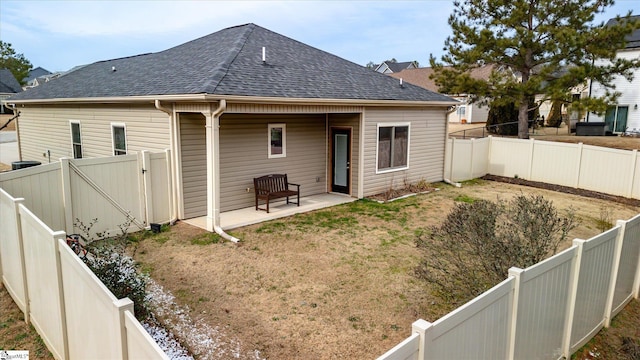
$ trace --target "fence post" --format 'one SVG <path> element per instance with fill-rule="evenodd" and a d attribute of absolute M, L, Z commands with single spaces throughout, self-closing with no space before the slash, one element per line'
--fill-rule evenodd
<path fill-rule="evenodd" d="M 512 299 L 511 314 L 511 320 L 509 326 L 509 337 L 507 347 L 507 354 L 506 358 L 511 360 L 515 358 L 516 337 L 518 312 L 519 296 L 520 289 L 521 283 L 521 277 L 525 270 L 515 267 L 513 267 L 508 270 L 508 275 L 514 277 L 514 287 Z"/>
<path fill-rule="evenodd" d="M 566 359 L 570 359 L 571 355 L 571 337 L 577 297 L 579 277 L 581 266 L 581 261 L 584 250 L 584 243 L 587 241 L 580 239 L 573 239 L 573 245 L 577 247 L 573 257 L 569 282 L 569 293 L 567 307 L 568 307 L 566 315 L 563 334 L 564 334 L 562 344 L 563 354 Z"/>
<path fill-rule="evenodd" d="M 15 224 L 11 224 L 16 227 L 16 232 L 18 244 L 20 261 L 21 265 L 20 272 L 24 296 L 24 317 L 26 324 L 30 324 L 30 302 L 28 288 L 26 269 L 23 237 L 22 232 L 21 220 L 19 209 L 19 205 L 24 204 L 25 198 L 18 198 L 14 199 L 13 197 L 9 196 L 12 200 L 12 204 L 15 215 Z M 2 258 L 2 254 L 0 254 L 0 282 L 2 282 L 3 277 Z"/>
<path fill-rule="evenodd" d="M 145 209 L 146 225 L 156 221 L 154 221 L 153 200 L 151 177 L 151 166 L 150 153 L 146 150 L 141 150 L 142 170 L 142 182 L 143 184 L 142 189 Z"/>
<path fill-rule="evenodd" d="M 627 197 L 631 198 L 633 194 L 634 179 L 634 175 L 636 170 L 636 165 L 637 161 L 636 160 L 638 155 L 638 151 L 639 150 L 636 149 L 632 150 L 631 163 L 629 167 L 629 184 L 627 193 Z"/>
<path fill-rule="evenodd" d="M 128 360 L 129 356 L 128 353 L 128 349 L 127 332 L 125 324 L 125 312 L 128 311 L 134 314 L 134 305 L 133 301 L 127 297 L 114 301 L 113 303 L 119 314 L 120 332 L 121 340 L 122 360 Z"/>
<path fill-rule="evenodd" d="M 532 177 L 532 173 L 534 154 L 535 140 L 534 138 L 530 138 L 529 158 L 528 171 L 528 175 L 526 179 L 531 181 Z"/>
<path fill-rule="evenodd" d="M 576 171 L 575 188 L 579 188 L 580 182 L 581 165 L 583 154 L 583 144 L 584 143 L 580 142 L 577 144 L 578 154 L 578 158 L 576 162 Z"/>
<path fill-rule="evenodd" d="M 491 168 L 492 154 L 493 140 L 493 136 L 491 135 L 488 136 L 489 141 L 488 156 L 487 162 L 484 172 L 485 170 L 485 175 L 487 174 L 491 174 Z"/>
<path fill-rule="evenodd" d="M 65 229 L 67 233 L 73 233 L 74 222 L 73 215 L 73 209 L 71 188 L 70 158 L 60 158 L 61 174 L 62 185 L 63 199 L 64 213 L 65 223 Z"/>
<path fill-rule="evenodd" d="M 449 180 L 452 180 L 450 181 L 455 182 L 453 175 L 454 175 L 454 169 L 453 165 L 454 161 L 454 156 L 455 144 L 456 138 L 451 138 L 450 157 L 450 173 Z"/>
<path fill-rule="evenodd" d="M 170 149 L 165 149 L 165 157 L 167 172 L 166 170 L 167 182 L 167 194 L 169 201 L 169 205 L 170 213 L 169 211 L 170 222 L 177 218 L 177 214 L 175 205 L 175 201 L 173 181 L 173 168 L 172 153 Z"/>
<path fill-rule="evenodd" d="M 615 225 L 620 227 L 620 231 L 619 231 L 615 241 L 614 256 L 611 274 L 607 296 L 605 308 L 604 321 L 605 319 L 604 325 L 607 329 L 609 327 L 612 319 L 613 305 L 613 301 L 614 297 L 617 278 L 622 252 L 622 248 L 626 226 L 626 222 L 619 219 Z"/>
<path fill-rule="evenodd" d="M 59 246 L 66 246 L 66 233 L 63 231 L 57 231 L 52 234 L 54 243 L 56 272 L 58 287 L 57 292 L 59 301 L 61 320 L 62 334 L 64 353 L 67 358 L 69 355 L 69 345 L 68 341 L 69 331 L 66 319 L 66 312 L 64 291 L 62 271 L 62 265 Z"/>
<path fill-rule="evenodd" d="M 412 333 L 418 333 L 420 336 L 419 345 L 418 360 L 426 360 L 427 348 L 431 341 L 431 337 L 432 323 L 422 319 L 419 319 L 412 324 Z"/>
<path fill-rule="evenodd" d="M 475 161 L 475 153 L 474 148 L 475 144 L 475 140 L 473 137 L 471 140 L 470 138 L 471 144 L 471 152 L 470 156 L 469 173 L 468 179 L 473 179 L 473 168 Z"/>

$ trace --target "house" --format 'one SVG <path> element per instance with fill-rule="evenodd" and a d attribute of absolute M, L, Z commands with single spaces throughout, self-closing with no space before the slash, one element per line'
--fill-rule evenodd
<path fill-rule="evenodd" d="M 443 180 L 446 131 L 446 110 L 456 102 L 443 95 L 408 84 L 400 86 L 397 80 L 253 24 L 246 24 L 225 29 L 161 52 L 96 62 L 15 96 L 12 100 L 21 111 L 18 123 L 20 149 L 23 159 L 36 159 L 49 151 L 53 160 L 65 157 L 101 157 L 134 153 L 142 150 L 157 151 L 171 149 L 174 167 L 172 175 L 178 219 L 206 217 L 207 229 L 219 231 L 219 213 L 254 205 L 253 178 L 272 173 L 287 173 L 290 181 L 300 184 L 303 197 L 330 192 L 360 198 L 422 180 L 430 182 Z"/>
<path fill-rule="evenodd" d="M 636 134 L 640 133 L 640 89 L 640 69 L 635 69 L 633 80 L 629 81 L 625 78 L 617 75 L 614 81 L 615 90 L 621 93 L 617 103 L 610 106 L 607 110 L 604 116 L 591 113 L 587 114 L 587 122 L 605 122 L 609 131 L 615 134 L 621 134 L 626 132 Z M 631 60 L 640 58 L 640 29 L 637 29 L 626 38 L 626 48 L 618 50 L 617 57 Z M 596 82 L 592 82 L 590 86 L 589 96 L 602 96 L 606 92 L 605 88 Z M 632 20 L 640 21 L 640 15 L 631 16 Z M 615 23 L 616 19 L 610 19 L 605 26 L 610 25 Z"/>
<path fill-rule="evenodd" d="M 386 61 L 376 66 L 375 67 L 375 71 L 381 73 L 385 74 L 389 74 L 399 72 L 406 69 L 415 69 L 419 67 L 415 61 L 405 62 Z"/>
<path fill-rule="evenodd" d="M 449 94 L 449 96 L 459 102 L 456 106 L 455 110 L 448 115 L 448 121 L 454 123 L 486 123 L 488 115 L 489 109 L 488 105 L 482 105 L 478 103 L 472 103 L 468 94 Z M 406 69 L 399 72 L 395 72 L 388 75 L 398 79 L 402 79 L 402 81 L 419 86 L 431 91 L 438 92 L 438 87 L 430 77 L 433 73 L 435 69 L 428 67 L 413 69 Z M 486 65 L 472 70 L 471 74 L 474 78 L 483 79 L 488 79 L 495 66 Z"/>
<path fill-rule="evenodd" d="M 0 114 L 11 113 L 13 112 L 5 106 L 6 99 L 13 95 L 22 91 L 22 89 L 19 83 L 9 69 L 4 68 L 0 70 Z"/>
<path fill-rule="evenodd" d="M 41 67 L 37 67 L 29 71 L 29 73 L 28 77 L 24 79 L 24 84 L 26 84 L 25 88 L 36 86 L 40 83 L 44 82 L 44 80 L 47 76 L 52 74 L 51 72 Z"/>

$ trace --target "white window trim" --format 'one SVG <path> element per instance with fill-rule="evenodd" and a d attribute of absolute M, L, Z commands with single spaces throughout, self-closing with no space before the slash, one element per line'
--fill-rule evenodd
<path fill-rule="evenodd" d="M 80 158 L 84 158 L 84 149 L 82 133 L 82 126 L 79 120 L 69 120 L 69 125 L 71 144 L 71 154 L 73 158 L 75 158 L 74 147 L 73 131 L 72 124 L 77 124 L 80 132 Z"/>
<path fill-rule="evenodd" d="M 112 149 L 112 156 L 117 156 L 115 152 L 116 152 L 114 134 L 114 128 L 117 127 L 121 127 L 124 129 L 125 137 L 125 154 L 123 155 L 127 155 L 128 153 L 127 135 L 126 124 L 124 123 L 118 123 L 112 122 L 110 127 L 111 131 Z"/>
<path fill-rule="evenodd" d="M 390 122 L 388 123 L 377 123 L 375 148 L 376 146 L 376 157 L 375 162 L 376 170 L 376 174 L 382 174 L 394 172 L 401 171 L 409 169 L 410 157 L 410 153 L 411 145 L 410 147 L 411 139 L 411 122 Z M 405 166 L 401 167 L 397 167 L 381 169 L 378 168 L 379 146 L 378 142 L 379 140 L 379 132 L 381 127 L 404 127 L 405 125 L 408 129 L 407 132 L 407 162 Z"/>
<path fill-rule="evenodd" d="M 268 158 L 286 158 L 286 123 L 275 123 L 273 124 L 268 124 L 268 130 L 267 134 L 268 146 L 267 150 L 268 154 Z M 271 154 L 271 130 L 274 128 L 282 128 L 282 154 Z"/>

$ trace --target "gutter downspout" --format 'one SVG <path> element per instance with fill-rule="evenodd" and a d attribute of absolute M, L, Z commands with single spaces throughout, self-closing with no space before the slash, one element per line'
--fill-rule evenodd
<path fill-rule="evenodd" d="M 162 105 L 160 100 L 156 99 L 154 102 L 155 108 L 159 110 L 168 114 L 170 119 L 170 147 L 172 156 L 175 157 L 177 153 L 175 148 L 176 144 L 174 140 L 175 129 L 174 122 L 175 124 L 173 110 Z M 176 222 L 178 217 L 177 204 L 177 192 L 175 188 L 176 181 L 175 180 L 176 176 L 176 172 L 175 168 L 176 164 L 175 158 L 170 161 L 171 167 L 170 172 L 171 174 L 173 186 L 171 186 L 171 190 L 172 204 L 170 224 L 172 225 Z"/>
<path fill-rule="evenodd" d="M 14 113 L 15 117 L 14 116 L 14 120 L 16 123 L 16 136 L 18 144 L 18 157 L 20 161 L 22 161 L 21 150 L 21 143 L 20 132 L 18 124 L 19 116 L 20 116 L 20 112 L 21 111 L 17 110 L 17 106 L 18 105 L 14 104 L 5 103 L 5 106 L 11 109 Z"/>
<path fill-rule="evenodd" d="M 212 230 L 219 235 L 224 238 L 237 244 L 240 240 L 226 233 L 220 226 L 220 138 L 219 134 L 220 122 L 220 116 L 226 109 L 226 99 L 220 99 L 217 109 L 213 110 L 207 117 L 206 129 L 207 133 L 207 152 L 208 156 L 207 173 L 208 186 L 207 207 L 207 226 L 208 230 Z"/>

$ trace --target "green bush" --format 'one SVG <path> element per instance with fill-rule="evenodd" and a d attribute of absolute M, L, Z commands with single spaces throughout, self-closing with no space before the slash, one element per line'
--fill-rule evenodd
<path fill-rule="evenodd" d="M 508 202 L 500 200 L 496 202 L 478 200 L 471 203 L 457 203 L 444 222 L 439 226 L 432 227 L 419 233 L 416 240 L 417 247 L 423 250 L 424 256 L 415 270 L 417 277 L 434 285 L 438 293 L 447 300 L 457 303 L 464 303 L 502 281 L 508 276 L 508 269 L 514 266 L 526 268 L 539 262 L 556 252 L 560 243 L 566 239 L 568 232 L 576 226 L 571 208 L 565 216 L 560 216 L 552 203 L 541 196 L 530 196 L 520 195 Z"/>
<path fill-rule="evenodd" d="M 146 287 L 148 276 L 138 272 L 134 260 L 130 257 L 118 251 L 113 247 L 106 246 L 91 249 L 91 255 L 86 257 L 85 262 L 92 271 L 118 299 L 127 297 L 134 302 L 134 309 L 135 315 L 138 320 L 143 320 L 147 318 L 150 313 L 147 307 L 146 291 Z"/>

